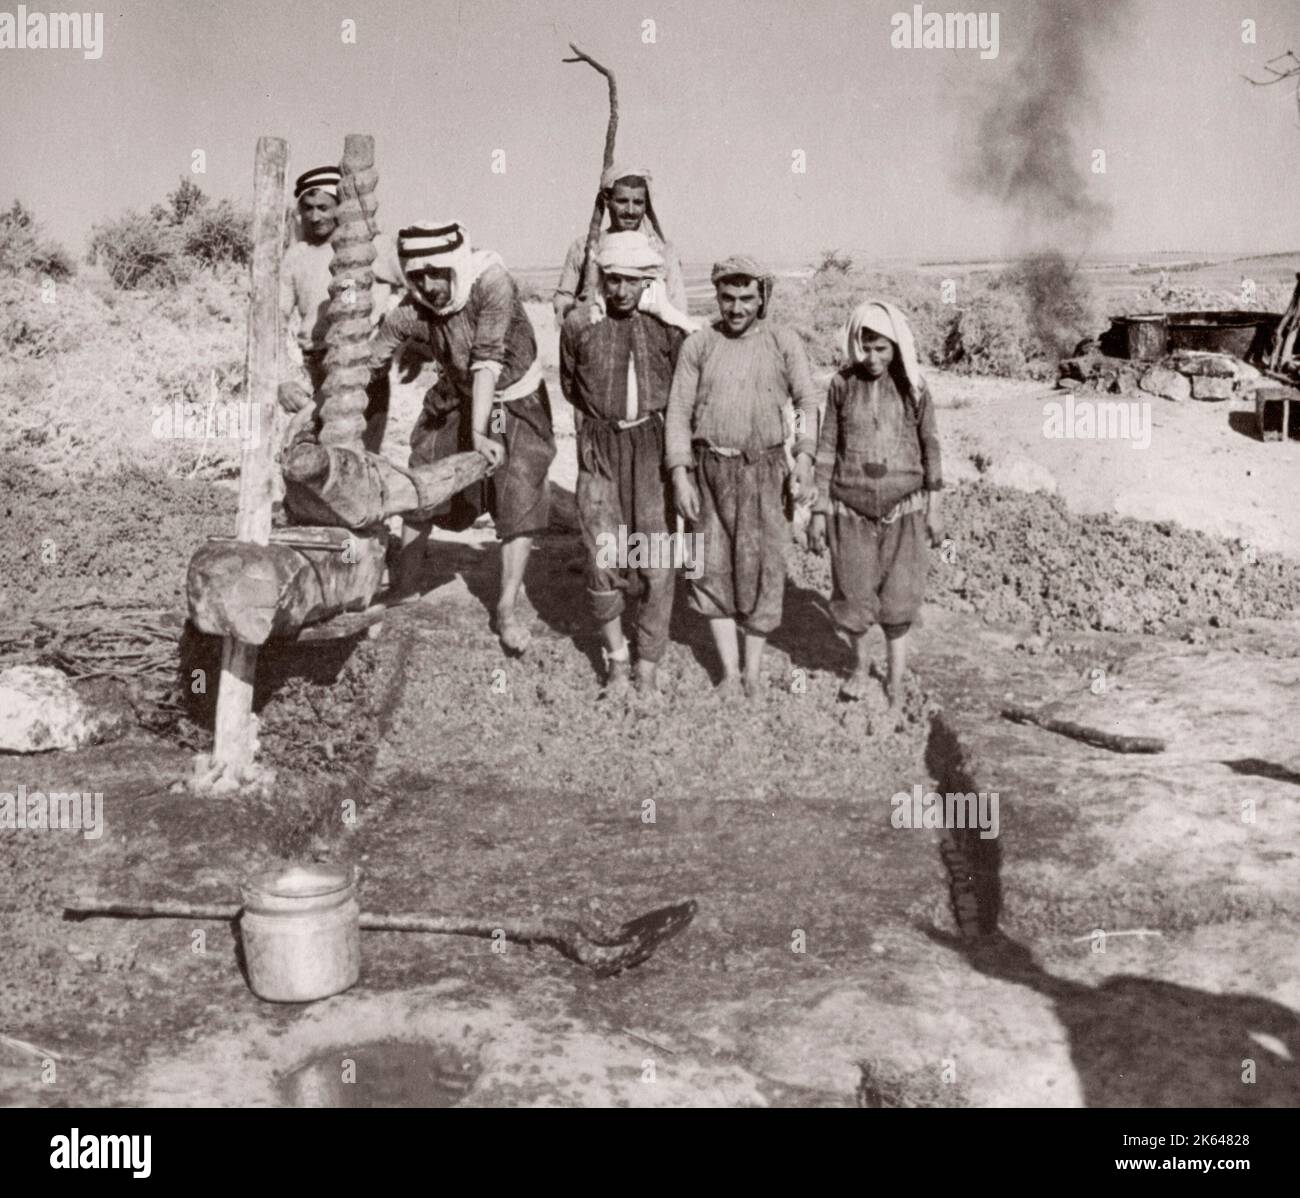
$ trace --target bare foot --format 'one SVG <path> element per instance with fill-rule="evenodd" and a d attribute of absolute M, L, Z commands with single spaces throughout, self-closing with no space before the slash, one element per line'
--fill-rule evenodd
<path fill-rule="evenodd" d="M 743 679 L 743 691 L 747 700 L 753 701 L 759 698 L 763 692 L 762 679 L 746 675 Z"/>
<path fill-rule="evenodd" d="M 521 655 L 525 653 L 531 641 L 531 633 L 527 625 L 519 616 L 512 606 L 508 609 L 498 608 L 496 621 L 498 634 L 502 645 L 510 654 Z"/>
<path fill-rule="evenodd" d="M 606 700 L 620 698 L 626 695 L 630 687 L 630 662 L 626 659 L 609 661 L 607 677 L 600 697 Z"/>
<path fill-rule="evenodd" d="M 870 669 L 866 670 L 859 669 L 854 671 L 843 683 L 839 691 L 839 699 L 846 702 L 861 701 L 867 697 L 872 679 Z"/>
<path fill-rule="evenodd" d="M 715 694 L 721 699 L 728 700 L 737 696 L 740 692 L 740 677 L 735 674 L 725 674 L 715 687 Z"/>
<path fill-rule="evenodd" d="M 635 668 L 637 690 L 643 695 L 654 695 L 659 693 L 659 682 L 656 662 L 638 660 Z"/>
<path fill-rule="evenodd" d="M 890 679 L 886 679 L 883 684 L 883 690 L 886 698 L 888 709 L 891 713 L 900 711 L 902 703 L 902 687 L 900 683 Z"/>

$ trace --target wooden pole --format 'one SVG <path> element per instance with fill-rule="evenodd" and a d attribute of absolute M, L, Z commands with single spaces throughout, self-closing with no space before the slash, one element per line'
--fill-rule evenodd
<path fill-rule="evenodd" d="M 276 396 L 280 335 L 279 294 L 285 220 L 285 182 L 288 147 L 284 139 L 261 136 L 257 143 L 255 161 L 252 277 L 246 357 L 245 395 L 255 407 L 258 436 L 243 440 L 236 535 L 239 540 L 265 546 L 269 541 L 272 519 L 274 452 L 272 420 Z M 252 766 L 256 738 L 251 735 L 254 680 L 258 647 L 233 638 L 223 639 L 212 765 L 236 781 Z"/>
<path fill-rule="evenodd" d="M 586 62 L 607 79 L 609 113 L 603 152 L 602 176 L 613 165 L 619 114 L 617 84 L 613 72 L 569 42 L 574 57 L 562 59 L 565 63 Z M 604 191 L 598 186 L 593 212 L 589 225 L 579 286 L 579 295 L 585 294 L 589 300 L 599 287 L 599 274 L 596 262 L 596 250 L 600 239 L 604 213 Z"/>

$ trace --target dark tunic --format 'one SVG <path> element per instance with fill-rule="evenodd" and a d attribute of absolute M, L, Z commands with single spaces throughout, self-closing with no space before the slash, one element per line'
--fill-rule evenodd
<path fill-rule="evenodd" d="M 578 435 L 577 506 L 587 560 L 587 584 L 592 613 L 601 625 L 621 615 L 627 597 L 641 596 L 637 616 L 637 650 L 642 661 L 659 661 L 667 647 L 674 588 L 672 558 L 661 552 L 650 564 L 633 569 L 620 566 L 610 552 L 611 545 L 627 544 L 629 537 L 654 538 L 665 548 L 671 525 L 663 462 L 663 415 L 683 332 L 639 311 L 625 317 L 609 316 L 593 326 L 589 308 L 582 306 L 572 312 L 562 328 L 560 355 L 561 381 L 566 397 L 584 417 Z M 636 422 L 627 428 L 628 374 L 629 360 L 637 381 Z"/>

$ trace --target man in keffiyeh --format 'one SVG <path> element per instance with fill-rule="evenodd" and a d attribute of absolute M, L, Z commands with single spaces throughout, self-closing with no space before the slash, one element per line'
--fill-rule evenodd
<path fill-rule="evenodd" d="M 302 238 L 289 245 L 282 262 L 280 298 L 281 315 L 288 340 L 279 393 L 280 407 L 294 413 L 307 406 L 325 381 L 331 274 L 330 265 L 333 258 L 332 236 L 337 225 L 337 201 L 342 172 L 335 166 L 321 166 L 305 172 L 297 178 L 294 192 Z M 373 318 L 377 322 L 388 306 L 389 296 L 400 284 L 392 238 L 381 234 L 376 238 L 375 285 L 372 290 Z M 377 379 L 368 390 L 364 447 L 377 452 L 384 435 L 389 399 L 388 379 Z M 298 319 L 296 339 L 289 332 L 294 314 Z"/>
<path fill-rule="evenodd" d="M 654 273 L 659 287 L 647 291 L 649 301 L 660 300 L 683 314 L 687 313 L 687 299 L 681 261 L 675 248 L 664 238 L 651 198 L 652 179 L 648 169 L 629 162 L 616 162 L 602 174 L 601 188 L 609 218 L 608 232 L 642 232 L 664 259 Z M 570 245 L 553 299 L 557 322 L 562 322 L 575 304 L 597 298 L 583 295 L 583 265 L 585 260 L 587 239 L 585 232 Z"/>
<path fill-rule="evenodd" d="M 427 464 L 460 451 L 476 450 L 489 460 L 491 477 L 459 493 L 435 512 L 433 523 L 452 529 L 468 528 L 485 509 L 491 512 L 502 548 L 501 589 L 494 620 L 503 646 L 513 654 L 526 650 L 531 632 L 516 610 L 533 537 L 548 526 L 547 472 L 556 452 L 550 406 L 534 335 L 515 282 L 497 253 L 472 249 L 466 228 L 458 221 L 430 221 L 401 229 L 397 249 L 408 294 L 372 336 L 372 372 L 384 376 L 400 347 L 411 341 L 439 368 L 438 382 L 429 390 L 411 439 L 411 466 Z M 418 591 L 430 525 L 408 525 L 397 585 L 399 591 Z"/>
<path fill-rule="evenodd" d="M 831 379 L 817 454 L 815 511 L 809 530 L 810 545 L 819 553 L 830 545 L 833 586 L 831 609 L 836 623 L 855 643 L 855 670 L 840 690 L 841 699 L 863 699 L 870 685 L 871 662 L 867 634 L 873 624 L 880 623 L 887 643 L 886 697 L 891 708 L 898 706 L 906 663 L 907 634 L 923 600 L 928 564 L 925 537 L 936 546 L 944 536 L 938 495 L 943 486 L 939 443 L 931 395 L 920 373 L 912 331 L 903 313 L 891 303 L 870 299 L 854 309 L 842 333 L 843 368 Z"/>
<path fill-rule="evenodd" d="M 614 548 L 655 539 L 665 547 L 669 542 L 669 515 L 663 468 L 663 416 L 685 329 L 637 308 L 663 262 L 660 251 L 642 232 L 611 232 L 602 239 L 599 251 L 604 317 L 594 323 L 587 303 L 572 308 L 561 331 L 560 370 L 562 391 L 582 417 L 578 433 L 577 505 L 585 550 L 585 569 L 590 606 L 602 633 L 607 671 L 604 694 L 611 698 L 627 691 L 632 657 L 621 625 L 626 597 L 638 598 L 636 680 L 642 694 L 657 692 L 657 669 L 667 647 L 674 588 L 673 563 L 669 554 L 648 558 L 636 569 L 632 560 L 612 560 Z"/>
<path fill-rule="evenodd" d="M 666 421 L 666 463 L 672 473 L 676 508 L 702 537 L 703 570 L 691 583 L 691 606 L 708 618 L 723 669 L 719 690 L 725 695 L 742 688 L 751 699 L 761 692 L 761 658 L 766 638 L 781 622 L 786 571 L 786 550 L 792 536 L 784 502 L 787 473 L 785 410 L 791 398 L 796 406 L 794 492 L 807 493 L 811 486 L 819 394 L 813 382 L 804 343 L 792 329 L 773 325 L 766 317 L 774 280 L 770 271 L 751 257 L 740 255 L 716 263 L 712 273 L 721 318 L 688 338 L 681 350 L 671 390 Z M 744 626 L 744 672 L 741 678 L 737 625 Z"/>

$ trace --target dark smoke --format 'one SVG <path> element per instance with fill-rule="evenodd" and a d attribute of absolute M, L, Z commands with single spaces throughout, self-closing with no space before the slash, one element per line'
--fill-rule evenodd
<path fill-rule="evenodd" d="M 963 182 L 1006 206 L 1011 238 L 1007 250 L 1018 259 L 998 281 L 1018 296 L 1034 342 L 1029 356 L 1059 357 L 1070 353 L 1075 342 L 1099 330 L 1100 313 L 1089 281 L 1077 268 L 1077 261 L 1093 238 L 1111 223 L 1110 203 L 1096 194 L 1105 187 L 1105 177 L 1092 174 L 1092 147 L 1080 143 L 1080 130 L 1098 98 L 1094 72 L 1098 56 L 1107 50 L 1130 0 L 1051 0 L 1002 14 L 1003 33 L 1014 34 L 1016 21 L 1028 25 L 1023 48 L 977 114 L 961 173 Z"/>
<path fill-rule="evenodd" d="M 1020 248 L 1062 248 L 1063 243 L 1077 243 L 1104 229 L 1110 220 L 1110 205 L 1093 194 L 1090 147 L 1080 146 L 1077 129 L 1095 104 L 1094 59 L 1107 48 L 1129 0 L 1053 0 L 1002 14 L 1003 32 L 1012 33 L 1015 21 L 1028 23 L 1028 41 L 979 114 L 962 174 L 965 183 L 1011 207 Z"/>

